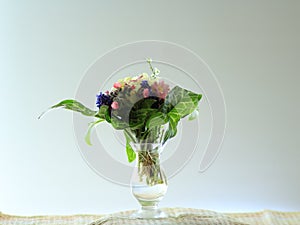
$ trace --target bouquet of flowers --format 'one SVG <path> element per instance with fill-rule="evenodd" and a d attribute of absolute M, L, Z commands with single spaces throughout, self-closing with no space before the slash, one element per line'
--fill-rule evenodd
<path fill-rule="evenodd" d="M 158 76 L 160 72 L 157 68 L 153 68 L 151 59 L 147 59 L 152 74 L 143 73 L 133 77 L 126 77 L 115 82 L 111 90 L 99 93 L 96 100 L 97 110 L 92 110 L 75 100 L 70 99 L 64 100 L 50 108 L 62 108 L 78 112 L 85 116 L 94 117 L 96 120 L 90 123 L 85 139 L 87 144 L 91 145 L 90 136 L 93 127 L 100 123 L 105 121 L 111 124 L 114 129 L 123 130 L 126 140 L 126 150 L 129 163 L 135 161 L 136 155 L 132 143 L 144 144 L 151 143 L 160 143 L 164 145 L 166 141 L 172 138 L 176 135 L 178 122 L 183 118 L 189 115 L 189 120 L 194 119 L 198 112 L 198 103 L 203 95 L 192 92 L 177 85 L 171 89 L 169 85 Z"/>

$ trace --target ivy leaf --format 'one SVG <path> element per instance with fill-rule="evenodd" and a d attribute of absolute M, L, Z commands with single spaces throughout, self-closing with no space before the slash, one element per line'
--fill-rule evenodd
<path fill-rule="evenodd" d="M 117 110 L 112 110 L 111 115 L 111 122 L 114 128 L 119 130 L 123 130 L 129 128 L 133 130 L 139 129 L 144 127 L 148 117 L 159 110 L 152 106 L 158 101 L 157 99 L 149 98 L 144 98 L 140 100 L 133 104 L 129 102 L 124 102 L 123 98 L 122 100 L 121 98 L 119 102 L 120 106 Z"/>
<path fill-rule="evenodd" d="M 60 108 L 62 108 L 70 110 L 81 113 L 82 114 L 86 116 L 96 117 L 97 111 L 92 110 L 85 106 L 81 103 L 75 100 L 69 99 L 66 100 L 64 100 L 55 105 L 54 105 L 48 110 L 44 112 L 38 117 L 39 119 L 47 112 L 51 109 Z"/>
<path fill-rule="evenodd" d="M 136 111 L 130 113 L 130 117 L 129 124 L 131 129 L 133 130 L 137 129 L 142 128 L 145 126 L 145 122 L 147 121 L 147 117 L 153 113 L 157 111 L 157 109 L 145 108 L 140 108 L 142 109 L 134 110 Z"/>
<path fill-rule="evenodd" d="M 167 116 L 163 113 L 158 111 L 158 112 L 153 113 L 148 119 L 146 123 L 146 127 L 149 129 L 166 124 L 168 121 L 168 120 Z"/>
<path fill-rule="evenodd" d="M 148 117 L 152 114 L 158 110 L 151 107 L 157 102 L 157 99 L 147 98 L 144 99 L 142 99 L 134 104 L 129 113 L 129 125 L 132 130 L 138 129 L 144 127 Z"/>
<path fill-rule="evenodd" d="M 132 141 L 130 137 L 126 132 L 125 130 L 124 133 L 126 140 L 126 150 L 128 161 L 129 162 L 131 163 L 132 162 L 136 159 L 136 154 L 130 144 L 131 140 Z"/>
<path fill-rule="evenodd" d="M 166 114 L 168 114 L 167 115 L 169 119 L 169 127 L 164 137 L 164 143 L 169 139 L 173 137 L 177 134 L 177 125 L 181 118 L 183 118 L 192 113 L 197 109 L 199 101 L 201 100 L 202 96 L 201 94 L 197 94 L 193 92 L 189 91 L 178 86 L 176 86 L 171 90 L 167 96 L 164 104 L 162 107 L 162 112 Z"/>
<path fill-rule="evenodd" d="M 197 94 L 193 92 L 189 91 L 178 86 L 175 86 L 169 93 L 166 98 L 165 102 L 162 108 L 162 111 L 167 114 L 173 110 L 182 118 L 190 114 L 197 108 L 199 100 L 200 101 L 202 97 L 202 95 L 201 94 Z"/>
<path fill-rule="evenodd" d="M 174 137 L 175 135 L 176 137 L 177 131 L 177 126 L 180 119 L 180 118 L 177 114 L 171 113 L 168 116 L 169 122 L 169 126 L 165 134 L 163 144 L 168 140 Z"/>
<path fill-rule="evenodd" d="M 101 122 L 105 121 L 105 119 L 100 119 L 96 121 L 90 123 L 89 126 L 87 133 L 85 137 L 85 140 L 88 145 L 92 145 L 91 142 L 90 138 L 91 134 L 91 132 L 94 126 L 95 126 Z"/>

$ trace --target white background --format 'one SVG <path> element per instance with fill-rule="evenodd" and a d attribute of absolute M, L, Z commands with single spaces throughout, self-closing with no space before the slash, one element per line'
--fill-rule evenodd
<path fill-rule="evenodd" d="M 196 154 L 189 164 L 170 182 L 168 193 L 161 203 L 161 207 L 192 207 L 223 211 L 252 211 L 265 209 L 282 210 L 300 210 L 300 119 L 299 91 L 300 25 L 300 1 L 295 0 L 275 1 L 240 1 L 236 0 L 220 1 L 69 1 L 0 1 L 0 8 L 0 198 L 0 212 L 23 215 L 46 214 L 103 213 L 137 208 L 138 204 L 131 195 L 129 188 L 118 186 L 99 177 L 88 167 L 78 151 L 73 134 L 72 113 L 60 111 L 50 113 L 40 121 L 36 117 L 46 108 L 64 98 L 73 97 L 77 87 L 88 66 L 97 58 L 114 47 L 129 42 L 148 39 L 171 41 L 186 46 L 202 57 L 214 71 L 223 90 L 227 108 L 227 130 L 221 153 L 213 165 L 204 173 L 198 173 L 200 153 Z M 105 74 L 99 74 L 99 84 L 105 78 Z"/>

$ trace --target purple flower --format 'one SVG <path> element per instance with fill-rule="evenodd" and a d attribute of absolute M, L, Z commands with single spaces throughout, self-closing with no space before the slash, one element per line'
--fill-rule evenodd
<path fill-rule="evenodd" d="M 144 88 L 150 88 L 150 87 L 147 80 L 143 80 L 141 83 L 141 87 Z"/>
<path fill-rule="evenodd" d="M 112 102 L 113 102 L 110 97 L 110 96 L 104 93 L 100 92 L 100 93 L 101 94 L 97 95 L 96 104 L 99 109 L 102 105 L 106 105 L 111 106 Z"/>

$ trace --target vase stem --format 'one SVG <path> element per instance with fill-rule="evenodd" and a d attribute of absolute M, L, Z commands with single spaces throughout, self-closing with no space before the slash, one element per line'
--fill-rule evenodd
<path fill-rule="evenodd" d="M 133 214 L 132 217 L 137 218 L 166 218 L 167 216 L 164 212 L 159 209 L 158 208 L 156 203 L 155 205 L 151 206 L 142 206 L 141 209 Z"/>

